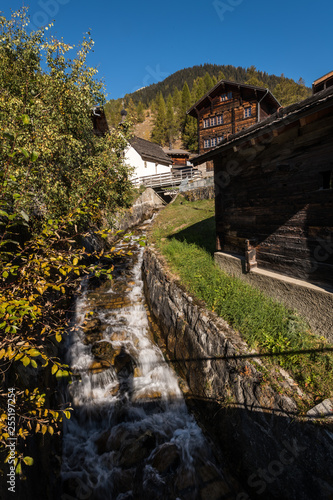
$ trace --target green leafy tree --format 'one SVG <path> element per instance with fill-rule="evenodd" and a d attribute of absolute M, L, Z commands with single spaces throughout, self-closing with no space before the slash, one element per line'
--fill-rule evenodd
<path fill-rule="evenodd" d="M 121 206 L 126 206 L 130 192 L 129 173 L 121 158 L 126 142 L 123 134 L 116 130 L 104 137 L 93 135 L 91 112 L 104 101 L 103 86 L 95 79 L 96 71 L 86 66 L 86 58 L 93 44 L 88 33 L 78 48 L 74 58 L 67 57 L 72 47 L 45 34 L 46 29 L 28 32 L 27 9 L 12 14 L 12 19 L 0 18 L 0 140 L 0 280 L 2 292 L 0 298 L 0 372 L 3 382 L 0 391 L 0 447 L 6 451 L 10 436 L 7 407 L 9 388 L 13 388 L 15 395 L 17 449 L 15 457 L 16 472 L 22 477 L 24 467 L 33 463 L 33 458 L 25 455 L 26 438 L 31 434 L 59 433 L 59 424 L 64 416 L 70 418 L 70 408 L 55 408 L 45 390 L 45 379 L 52 375 L 58 378 L 70 378 L 69 370 L 58 357 L 54 348 L 68 331 L 67 316 L 68 299 L 77 288 L 83 274 L 94 272 L 110 275 L 112 268 L 102 269 L 92 255 L 88 265 L 81 245 L 85 233 L 95 228 L 102 239 L 109 232 L 103 228 L 102 223 L 106 216 Z M 36 370 L 36 387 L 31 386 L 30 369 Z"/>

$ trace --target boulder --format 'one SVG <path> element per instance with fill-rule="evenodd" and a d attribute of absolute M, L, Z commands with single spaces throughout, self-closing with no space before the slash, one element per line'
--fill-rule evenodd
<path fill-rule="evenodd" d="M 107 325 L 102 324 L 101 320 L 97 317 L 90 317 L 85 319 L 83 323 L 82 328 L 84 335 L 83 344 L 88 345 L 103 339 L 103 333 L 106 329 Z"/>
<path fill-rule="evenodd" d="M 115 356 L 120 352 L 120 348 L 116 349 L 113 348 L 111 343 L 106 341 L 101 341 L 93 344 L 91 351 L 94 356 L 99 359 L 108 361 L 109 365 L 113 363 Z"/>
<path fill-rule="evenodd" d="M 118 465 L 122 467 L 131 467 L 140 463 L 146 458 L 148 457 L 155 446 L 155 438 L 154 434 L 150 431 L 146 431 L 143 435 L 125 442 L 124 446 L 121 447 L 118 460 Z"/>
<path fill-rule="evenodd" d="M 111 367 L 109 362 L 105 360 L 100 360 L 102 361 L 96 361 L 91 364 L 89 368 L 89 371 L 94 374 L 100 373 L 105 370 Z"/>
<path fill-rule="evenodd" d="M 163 443 L 158 449 L 154 456 L 152 461 L 152 465 L 158 472 L 162 474 L 167 472 L 171 470 L 175 470 L 178 466 L 180 462 L 180 453 L 178 447 L 173 443 Z"/>

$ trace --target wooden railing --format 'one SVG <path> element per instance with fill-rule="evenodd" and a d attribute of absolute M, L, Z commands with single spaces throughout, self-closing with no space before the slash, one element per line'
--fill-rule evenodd
<path fill-rule="evenodd" d="M 190 168 L 183 169 L 173 173 L 154 174 L 156 175 L 139 177 L 132 179 L 132 183 L 137 187 L 142 185 L 153 188 L 165 186 L 172 187 L 180 185 L 183 180 L 188 179 L 200 178 L 202 174 L 199 170 L 189 167 Z"/>

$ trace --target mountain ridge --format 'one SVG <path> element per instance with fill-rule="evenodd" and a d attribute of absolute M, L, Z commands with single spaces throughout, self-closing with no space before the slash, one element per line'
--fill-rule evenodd
<path fill-rule="evenodd" d="M 279 84 L 281 80 L 285 80 L 295 83 L 293 79 L 285 77 L 283 74 L 279 76 L 275 75 L 271 75 L 264 71 L 257 70 L 253 65 L 247 68 L 239 66 L 205 63 L 181 69 L 169 75 L 161 81 L 139 89 L 134 92 L 126 94 L 122 99 L 126 102 L 131 98 L 136 105 L 140 101 L 147 107 L 160 91 L 165 101 L 168 94 L 173 92 L 175 87 L 181 91 L 186 81 L 191 91 L 194 80 L 199 77 L 204 77 L 207 72 L 212 77 L 216 77 L 218 81 L 222 79 L 244 83 L 255 72 L 256 78 L 264 83 L 266 87 L 273 91 L 275 87 Z M 222 73 L 222 78 L 218 78 L 220 73 Z M 116 98 L 114 101 L 120 100 Z"/>
<path fill-rule="evenodd" d="M 128 119 L 136 125 L 135 132 L 138 136 L 165 146 L 174 141 L 181 141 L 184 147 L 194 152 L 197 147 L 196 121 L 186 115 L 186 111 L 212 88 L 218 81 L 225 80 L 266 88 L 270 90 L 283 107 L 300 101 L 311 95 L 311 89 L 305 86 L 304 82 L 301 77 L 296 83 L 293 79 L 283 76 L 270 75 L 266 72 L 260 71 L 253 66 L 246 68 L 229 65 L 221 65 L 206 63 L 201 65 L 197 65 L 179 70 L 169 75 L 161 81 L 139 89 L 118 99 L 108 101 L 104 106 L 105 111 L 109 125 L 113 128 L 119 124 L 123 105 L 128 113 Z"/>

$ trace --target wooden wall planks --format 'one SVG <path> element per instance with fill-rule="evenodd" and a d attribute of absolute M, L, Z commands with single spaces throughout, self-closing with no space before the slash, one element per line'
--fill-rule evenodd
<path fill-rule="evenodd" d="M 333 286 L 333 173 L 330 186 L 325 186 L 322 172 L 333 172 L 333 113 L 324 116 L 318 115 L 315 120 L 297 121 L 275 135 L 271 133 L 269 139 L 263 148 L 245 141 L 234 149 L 230 147 L 220 151 L 214 158 L 214 164 L 216 191 L 216 215 L 217 249 L 228 252 L 245 255 L 245 239 L 256 240 L 257 263 L 261 267 L 315 283 Z M 233 161 L 235 176 L 228 168 Z"/>

